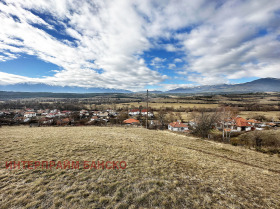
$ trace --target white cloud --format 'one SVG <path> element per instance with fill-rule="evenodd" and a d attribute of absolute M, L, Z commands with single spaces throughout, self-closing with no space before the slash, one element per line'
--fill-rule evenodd
<path fill-rule="evenodd" d="M 178 63 L 183 62 L 182 59 L 178 58 L 177 58 L 173 60 L 175 61 L 173 62 Z"/>
<path fill-rule="evenodd" d="M 73 85 L 87 87 L 123 88 L 133 90 L 143 89 L 147 85 L 157 85 L 167 77 L 147 67 L 147 61 L 143 59 L 143 54 L 150 51 L 154 48 L 163 49 L 170 53 L 179 54 L 179 57 L 172 57 L 173 63 L 169 63 L 169 58 L 158 55 L 149 63 L 157 69 L 173 69 L 177 63 L 186 62 L 185 70 L 180 70 L 179 74 L 188 75 L 189 80 L 201 84 L 212 84 L 226 82 L 230 79 L 236 79 L 244 77 L 279 77 L 280 61 L 280 44 L 279 40 L 280 32 L 280 1 L 272 0 L 268 3 L 264 0 L 252 1 L 247 0 L 225 1 L 210 1 L 202 0 L 192 1 L 180 0 L 176 1 L 168 0 L 159 1 L 147 0 L 122 0 L 118 1 L 102 0 L 91 1 L 83 0 L 20 0 L 3 0 L 7 3 L 0 3 L 0 20 L 1 24 L 0 37 L 0 62 L 16 59 L 22 54 L 34 55 L 43 60 L 59 66 L 62 70 L 54 73 L 56 75 L 43 78 L 32 78 L 2 73 L 0 77 L 0 83 L 11 83 L 24 81 L 33 82 L 40 82 L 59 85 Z M 71 36 L 74 40 L 65 40 L 54 38 L 53 33 Z M 198 76 L 191 76 L 194 71 Z M 47 34 L 46 30 L 52 31 Z"/>
<path fill-rule="evenodd" d="M 279 60 L 280 54 L 280 42 L 276 40 L 279 35 L 279 31 L 280 25 L 275 22 L 280 21 L 280 16 L 274 13 L 280 9 L 280 1 L 271 1 L 270 4 L 263 0 L 254 2 L 248 1 L 228 1 L 211 16 L 211 18 L 193 30 L 188 34 L 177 36 L 184 44 L 188 59 L 188 67 L 187 71 L 193 71 L 199 73 L 203 79 L 195 79 L 190 76 L 190 80 L 195 80 L 201 84 L 210 83 L 218 83 L 227 81 L 227 79 L 247 77 L 279 77 L 279 73 L 280 64 Z M 259 68 L 264 72 L 269 69 L 270 75 L 258 72 Z M 262 36 L 258 35 L 260 31 L 268 32 Z"/>
<path fill-rule="evenodd" d="M 164 67 L 164 63 L 166 60 L 166 58 L 162 58 L 156 57 L 152 59 L 150 65 L 156 67 L 154 68 L 159 68 L 157 69 L 162 68 Z"/>
<path fill-rule="evenodd" d="M 176 68 L 176 64 L 170 63 L 169 65 L 168 63 L 168 68 L 171 69 L 172 69 Z"/>
<path fill-rule="evenodd" d="M 160 84 L 160 87 L 161 85 L 163 91 L 172 90 L 178 88 L 188 88 L 195 87 L 195 85 L 193 84 Z"/>
<path fill-rule="evenodd" d="M 6 12 L 0 16 L 0 20 L 3 25 L 0 36 L 2 46 L 1 50 L 6 52 L 10 51 L 14 53 L 25 53 L 37 56 L 43 60 L 58 65 L 64 69 L 53 76 L 40 79 L 28 79 L 32 82 L 37 81 L 50 84 L 65 85 L 73 85 L 87 87 L 101 87 L 114 88 L 137 89 L 142 88 L 146 85 L 153 85 L 165 79 L 165 76 L 149 69 L 138 55 L 142 55 L 143 51 L 149 49 L 150 44 L 145 35 L 145 31 L 141 26 L 143 19 L 133 9 L 133 4 L 128 1 L 122 1 L 117 4 L 110 1 L 96 1 L 95 4 L 87 1 L 62 1 L 58 4 L 57 1 L 7 1 L 7 6 L 0 3 Z M 48 24 L 39 17 L 34 15 L 25 15 L 30 13 L 29 9 L 33 9 L 40 13 L 46 13 L 53 14 L 56 19 L 52 21 L 57 24 L 65 26 L 65 33 L 76 39 L 75 43 L 71 44 L 68 40 L 62 41 L 57 39 L 44 31 L 35 27 L 30 24 L 35 22 L 43 27 L 50 28 Z M 20 19 L 17 21 L 9 14 L 12 13 Z M 101 68 L 103 73 L 98 73 Z M 18 16 L 19 10 L 22 16 Z M 17 46 L 12 46 L 16 42 Z M 0 59 L 4 62 L 4 57 Z M 66 26 L 66 20 L 69 20 Z"/>

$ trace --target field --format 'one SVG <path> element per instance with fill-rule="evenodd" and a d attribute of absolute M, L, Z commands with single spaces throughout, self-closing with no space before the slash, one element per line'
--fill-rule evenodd
<path fill-rule="evenodd" d="M 160 103 L 154 102 L 156 103 L 149 103 L 149 107 L 152 108 L 156 109 L 165 108 L 175 108 L 173 109 L 182 108 L 217 108 L 218 106 L 218 104 L 208 104 L 190 103 Z M 144 102 L 136 102 L 132 103 L 126 103 L 118 104 L 117 107 L 118 108 L 132 107 L 134 106 L 138 108 L 140 106 L 146 107 L 146 103 Z"/>
<path fill-rule="evenodd" d="M 166 131 L 156 131 L 139 128 L 109 127 L 47 127 L 39 128 L 17 127 L 2 127 L 0 136 L 1 148 L 0 155 L 1 159 L 0 180 L 0 202 L 1 208 L 122 208 L 262 208 L 280 208 L 280 159 L 278 155 L 268 155 L 244 148 L 207 141 Z M 5 169 L 5 161 L 31 161 L 93 161 L 126 161 L 127 165 L 126 169 L 82 169 L 41 169 Z"/>

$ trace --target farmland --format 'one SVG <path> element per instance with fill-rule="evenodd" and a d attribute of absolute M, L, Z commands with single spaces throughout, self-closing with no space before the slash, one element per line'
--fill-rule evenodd
<path fill-rule="evenodd" d="M 176 134 L 166 131 L 147 130 L 142 128 L 104 127 L 51 127 L 29 128 L 22 126 L 15 127 L 2 127 L 0 137 L 1 147 L 0 156 L 1 160 L 0 179 L 0 202 L 1 208 L 93 208 L 139 208 L 143 207 L 154 208 L 280 208 L 280 155 L 270 155 L 257 152 L 246 148 L 217 143 L 188 136 Z M 66 160 L 75 161 L 125 161 L 128 166 L 124 169 L 45 169 L 41 168 L 33 169 L 5 169 L 5 161 L 64 161 Z"/>

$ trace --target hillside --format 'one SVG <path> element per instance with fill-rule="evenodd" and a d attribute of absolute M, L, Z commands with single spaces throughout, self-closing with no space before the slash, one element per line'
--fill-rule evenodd
<path fill-rule="evenodd" d="M 142 207 L 153 208 L 157 207 L 164 208 L 280 208 L 280 158 L 276 155 L 272 156 L 239 147 L 207 141 L 187 136 L 179 135 L 165 131 L 156 131 L 139 128 L 93 127 L 42 127 L 38 128 L 20 127 L 2 127 L 0 138 L 1 147 L 0 156 L 1 160 L 0 179 L 0 202 L 1 208 L 36 208 L 40 207 L 49 208 L 59 207 L 68 208 L 129 208 L 137 208 Z M 113 170 L 59 169 L 26 169 L 6 170 L 3 162 L 16 160 L 37 161 L 81 161 L 126 161 L 127 165 L 126 169 Z"/>
<path fill-rule="evenodd" d="M 166 92 L 168 93 L 198 93 L 211 92 L 216 93 L 229 92 L 227 93 L 234 92 L 280 92 L 280 79 L 274 78 L 261 78 L 263 79 L 259 79 L 249 82 L 237 84 L 233 84 L 209 85 L 193 87 L 185 88 L 179 88 L 172 90 Z"/>

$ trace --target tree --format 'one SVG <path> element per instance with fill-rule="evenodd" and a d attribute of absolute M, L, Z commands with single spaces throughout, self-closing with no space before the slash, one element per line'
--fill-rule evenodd
<path fill-rule="evenodd" d="M 180 120 L 182 123 L 182 116 L 181 112 L 177 112 L 176 115 L 177 120 Z"/>
<path fill-rule="evenodd" d="M 117 122 L 121 124 L 122 124 L 124 120 L 128 119 L 128 115 L 127 111 L 122 111 L 122 113 L 121 111 L 117 117 Z"/>
<path fill-rule="evenodd" d="M 171 111 L 172 112 L 168 112 L 168 114 L 166 116 L 166 121 L 169 122 L 173 122 L 177 119 L 176 118 L 173 112 Z"/>
<path fill-rule="evenodd" d="M 161 108 L 158 113 L 157 116 L 157 118 L 161 126 L 161 129 L 163 129 L 164 125 L 165 127 L 166 121 L 166 111 L 165 111 Z"/>
<path fill-rule="evenodd" d="M 231 125 L 233 118 L 237 117 L 237 116 L 239 112 L 238 108 L 235 108 L 227 106 L 228 107 L 222 107 L 219 111 L 220 117 L 220 121 L 222 124 L 223 138 L 223 142 L 226 139 L 229 143 L 230 141 L 230 137 L 231 129 L 229 132 L 229 125 Z M 226 132 L 225 130 L 226 128 Z"/>
<path fill-rule="evenodd" d="M 193 131 L 193 134 L 204 138 L 207 138 L 210 132 L 213 128 L 215 125 L 219 120 L 220 114 L 219 116 L 218 112 L 213 113 L 209 113 L 201 112 L 201 113 L 196 115 L 194 119 L 196 123 L 196 125 Z"/>

